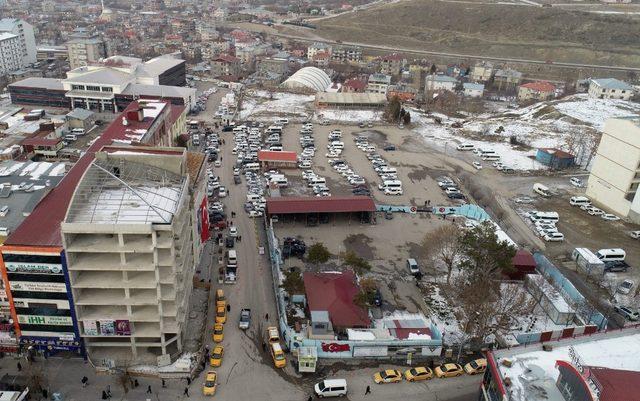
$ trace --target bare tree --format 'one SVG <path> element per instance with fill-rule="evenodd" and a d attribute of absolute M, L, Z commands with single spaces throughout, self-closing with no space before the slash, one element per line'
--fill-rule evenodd
<path fill-rule="evenodd" d="M 430 232 L 425 235 L 422 246 L 424 258 L 434 263 L 442 262 L 447 269 L 447 283 L 450 283 L 451 276 L 456 260 L 460 254 L 460 235 L 457 226 L 453 225 L 444 225 L 435 230 Z"/>

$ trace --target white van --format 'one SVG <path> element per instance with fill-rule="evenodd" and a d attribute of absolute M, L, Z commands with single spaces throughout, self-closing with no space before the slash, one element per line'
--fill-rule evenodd
<path fill-rule="evenodd" d="M 478 155 L 482 157 L 492 155 L 497 155 L 495 151 L 493 150 L 484 150 L 480 149 L 478 153 Z"/>
<path fill-rule="evenodd" d="M 601 249 L 596 252 L 596 256 L 601 260 L 605 262 L 612 261 L 624 261 L 626 256 L 626 252 L 622 249 L 618 248 L 613 249 Z"/>
<path fill-rule="evenodd" d="M 244 170 L 247 171 L 258 171 L 260 168 L 260 164 L 258 163 L 249 163 L 244 165 Z"/>
<path fill-rule="evenodd" d="M 9 207 L 6 205 L 1 208 L 0 209 L 0 217 L 4 217 L 8 214 L 9 210 Z"/>
<path fill-rule="evenodd" d="M 64 140 L 67 141 L 75 141 L 77 140 L 77 136 L 73 134 L 68 134 L 64 136 Z"/>
<path fill-rule="evenodd" d="M 559 214 L 556 212 L 546 212 L 537 211 L 530 213 L 529 217 L 533 222 L 540 221 L 540 220 L 547 221 L 555 223 L 559 221 Z"/>
<path fill-rule="evenodd" d="M 314 391 L 317 396 L 321 398 L 328 397 L 339 397 L 347 395 L 347 383 L 345 379 L 331 379 L 329 380 L 324 380 L 314 386 Z"/>
<path fill-rule="evenodd" d="M 235 250 L 228 250 L 227 253 L 227 265 L 230 266 L 237 266 L 237 255 Z"/>
<path fill-rule="evenodd" d="M 308 187 L 312 187 L 316 185 L 326 185 L 326 180 L 324 177 L 320 177 L 316 176 L 309 179 L 308 183 Z"/>
<path fill-rule="evenodd" d="M 272 125 L 274 126 L 269 126 L 264 132 L 268 134 L 275 133 L 281 134 L 282 132 L 282 126 L 278 125 Z"/>
<path fill-rule="evenodd" d="M 247 202 L 256 202 L 260 201 L 262 197 L 259 195 L 250 193 L 246 195 L 246 198 Z"/>
<path fill-rule="evenodd" d="M 273 177 L 270 179 L 270 183 L 277 185 L 279 188 L 283 188 L 288 186 L 288 182 L 287 178 L 283 177 Z"/>
<path fill-rule="evenodd" d="M 498 161 L 502 158 L 499 155 L 495 154 L 488 154 L 482 156 L 481 159 L 485 161 Z"/>
<path fill-rule="evenodd" d="M 377 169 L 377 172 L 379 175 L 384 174 L 397 174 L 397 169 L 394 167 L 393 167 L 384 166 Z"/>
<path fill-rule="evenodd" d="M 0 236 L 9 236 L 10 232 L 10 229 L 6 227 L 0 227 Z"/>
<path fill-rule="evenodd" d="M 278 118 L 276 121 L 277 124 L 280 125 L 287 125 L 289 122 L 290 121 L 286 118 Z"/>
<path fill-rule="evenodd" d="M 378 186 L 380 190 L 391 189 L 402 189 L 402 182 L 399 180 L 388 180 L 384 181 Z"/>
<path fill-rule="evenodd" d="M 538 194 L 544 197 L 548 197 L 552 194 L 551 193 L 548 187 L 540 183 L 534 183 L 533 187 L 533 191 Z"/>
<path fill-rule="evenodd" d="M 569 201 L 570 205 L 575 206 L 590 205 L 591 203 L 589 198 L 582 196 L 572 196 Z"/>
<path fill-rule="evenodd" d="M 81 136 L 85 134 L 85 130 L 81 128 L 76 128 L 72 129 L 71 133 L 77 136 Z"/>
<path fill-rule="evenodd" d="M 464 143 L 460 144 L 455 148 L 459 151 L 469 151 L 474 149 L 476 147 L 472 144 Z"/>

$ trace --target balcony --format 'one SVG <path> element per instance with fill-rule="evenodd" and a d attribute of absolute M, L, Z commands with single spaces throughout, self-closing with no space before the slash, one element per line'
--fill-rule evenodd
<path fill-rule="evenodd" d="M 134 253 L 125 255 L 125 263 L 121 262 L 120 254 L 114 253 L 96 253 L 82 252 L 80 253 L 68 252 L 69 270 L 72 271 L 129 271 L 154 271 L 155 267 L 152 254 L 138 254 Z"/>

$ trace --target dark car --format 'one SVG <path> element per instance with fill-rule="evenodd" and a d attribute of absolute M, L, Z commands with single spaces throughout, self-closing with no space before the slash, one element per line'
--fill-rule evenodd
<path fill-rule="evenodd" d="M 610 262 L 605 262 L 605 266 L 604 271 L 607 272 L 625 272 L 628 270 L 629 266 L 626 262 L 622 261 L 608 261 Z"/>
<path fill-rule="evenodd" d="M 241 177 L 239 176 L 234 176 L 234 184 L 240 184 L 241 182 Z"/>
<path fill-rule="evenodd" d="M 228 236 L 226 238 L 225 244 L 227 248 L 233 248 L 235 244 L 234 237 Z"/>
<path fill-rule="evenodd" d="M 464 195 L 460 193 L 451 193 L 446 196 L 451 199 L 462 199 L 462 200 L 466 199 Z"/>
<path fill-rule="evenodd" d="M 396 149 L 395 145 L 388 145 L 383 148 L 384 151 L 395 151 Z"/>

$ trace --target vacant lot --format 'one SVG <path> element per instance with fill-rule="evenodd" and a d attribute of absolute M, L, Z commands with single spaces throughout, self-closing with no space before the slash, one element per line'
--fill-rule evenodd
<path fill-rule="evenodd" d="M 609 15 L 554 8 L 546 8 L 499 4 L 475 4 L 468 2 L 444 2 L 432 0 L 410 0 L 328 19 L 317 21 L 318 28 L 315 32 L 320 36 L 343 41 L 470 54 L 611 65 L 640 66 L 640 48 L 636 45 L 640 39 L 640 27 L 638 15 Z"/>

